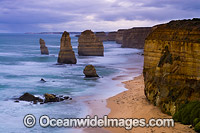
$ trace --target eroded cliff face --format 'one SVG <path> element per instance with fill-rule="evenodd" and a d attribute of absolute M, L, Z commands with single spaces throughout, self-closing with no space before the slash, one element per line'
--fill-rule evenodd
<path fill-rule="evenodd" d="M 146 37 L 149 35 L 152 30 L 152 28 L 150 27 L 139 27 L 130 29 L 124 31 L 123 36 L 122 46 L 120 47 L 127 48 L 134 48 L 143 49 L 144 47 Z"/>
<path fill-rule="evenodd" d="M 200 101 L 200 21 L 195 19 L 191 20 L 173 21 L 166 24 L 155 26 L 153 32 L 149 35 L 145 41 L 144 54 L 144 70 L 143 70 L 145 85 L 145 89 L 144 91 L 147 99 L 155 105 L 160 107 L 163 112 L 173 115 L 181 105 L 190 101 Z"/>
<path fill-rule="evenodd" d="M 119 29 L 117 32 L 115 41 L 117 42 L 115 43 L 122 44 L 123 40 L 123 34 L 125 30 L 126 32 L 126 29 Z"/>
<path fill-rule="evenodd" d="M 104 54 L 104 47 L 102 41 L 97 37 L 96 36 L 91 30 L 87 30 L 83 32 L 82 31 L 81 35 L 78 40 L 79 43 L 78 48 L 78 54 L 81 56 L 103 56 Z"/>
<path fill-rule="evenodd" d="M 62 35 L 60 45 L 60 50 L 58 58 L 58 63 L 69 64 L 76 64 L 77 61 L 73 50 L 71 44 L 71 39 L 68 32 L 64 31 L 64 33 Z"/>

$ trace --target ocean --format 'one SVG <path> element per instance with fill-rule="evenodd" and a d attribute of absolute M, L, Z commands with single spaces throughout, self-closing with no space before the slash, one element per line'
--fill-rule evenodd
<path fill-rule="evenodd" d="M 50 128 L 52 127 L 44 128 L 40 127 L 38 120 L 41 115 L 48 115 L 52 118 L 84 118 L 89 112 L 89 108 L 86 104 L 85 101 L 104 99 L 108 98 L 126 90 L 121 83 L 123 81 L 129 80 L 141 74 L 143 67 L 143 56 L 139 55 L 143 50 L 127 48 L 120 48 L 121 45 L 111 41 L 107 42 L 104 42 L 104 57 L 88 56 L 78 56 L 78 39 L 75 34 L 71 34 L 71 43 L 77 59 L 77 64 L 69 65 L 71 64 L 60 65 L 56 65 L 59 51 L 61 34 L 0 34 L 0 110 L 0 132 L 81 132 L 83 129 L 67 128 Z M 54 103 L 40 104 L 32 104 L 29 102 L 21 101 L 17 103 L 14 102 L 13 98 L 18 98 L 26 92 L 42 97 L 45 93 L 60 95 L 64 95 L 72 97 L 72 101 L 66 101 Z M 88 64 L 94 65 L 100 78 L 96 79 L 88 79 L 84 78 L 83 69 Z M 26 114 L 33 114 L 36 118 L 36 125 L 32 128 L 26 128 L 23 123 L 23 119 Z M 51 55 L 41 55 L 39 41 L 40 38 L 44 39 Z M 47 81 L 44 83 L 40 82 L 41 77 Z"/>

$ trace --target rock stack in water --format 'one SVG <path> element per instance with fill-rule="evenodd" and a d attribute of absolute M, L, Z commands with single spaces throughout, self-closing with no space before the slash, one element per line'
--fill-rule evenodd
<path fill-rule="evenodd" d="M 187 103 L 191 101 L 200 101 L 200 19 L 194 19 L 192 20 L 186 20 L 172 21 L 166 24 L 155 26 L 153 32 L 147 37 L 145 41 L 144 54 L 144 68 L 143 72 L 145 83 L 145 94 L 148 100 L 161 108 L 163 112 L 173 115 L 179 108 L 183 104 Z"/>
<path fill-rule="evenodd" d="M 104 54 L 104 49 L 102 41 L 97 37 L 96 36 L 91 30 L 87 30 L 83 32 L 82 31 L 81 35 L 78 40 L 79 43 L 78 48 L 78 54 L 81 56 L 103 56 Z"/>
<path fill-rule="evenodd" d="M 99 77 L 96 72 L 96 70 L 94 66 L 92 65 L 87 65 L 84 69 L 83 73 L 85 74 L 85 77 Z"/>
<path fill-rule="evenodd" d="M 69 64 L 76 64 L 77 61 L 73 50 L 71 44 L 71 39 L 68 32 L 64 31 L 64 33 L 62 35 L 60 45 L 60 50 L 58 58 L 58 63 Z"/>
<path fill-rule="evenodd" d="M 44 54 L 49 55 L 49 53 L 48 49 L 45 45 L 45 41 L 44 40 L 40 38 L 39 43 L 40 41 L 40 46 L 41 54 Z"/>

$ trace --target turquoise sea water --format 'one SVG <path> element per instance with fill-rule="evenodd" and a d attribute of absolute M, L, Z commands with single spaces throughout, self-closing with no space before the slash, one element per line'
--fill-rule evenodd
<path fill-rule="evenodd" d="M 88 113 L 88 108 L 84 101 L 90 100 L 107 98 L 125 90 L 123 87 L 118 85 L 121 81 L 126 80 L 138 75 L 142 72 L 143 61 L 143 57 L 137 54 L 143 50 L 124 48 L 120 48 L 120 45 L 113 42 L 104 42 L 104 57 L 98 57 L 92 56 L 84 57 L 78 56 L 77 52 L 78 40 L 73 33 L 71 36 L 72 46 L 76 55 L 77 60 L 77 64 L 73 65 L 56 65 L 60 44 L 61 35 L 59 34 L 50 35 L 34 34 L 0 34 L 0 132 L 51 132 L 49 131 L 58 132 L 82 132 L 80 130 L 65 128 L 41 128 L 37 122 L 34 128 L 26 128 L 23 123 L 23 119 L 26 114 L 34 114 L 37 120 L 40 116 L 45 114 L 55 118 L 72 118 L 85 117 Z M 41 104 L 34 105 L 27 102 L 14 103 L 13 99 L 20 96 L 26 92 L 28 92 L 41 97 L 45 93 L 51 93 L 59 95 L 67 95 L 73 98 L 73 100 L 56 103 L 51 103 L 40 105 Z M 94 80 L 85 79 L 83 72 L 84 67 L 89 64 L 96 66 L 97 72 L 101 77 L 101 78 Z M 40 53 L 39 38 L 44 39 L 51 55 L 41 55 Z M 47 82 L 42 84 L 40 81 L 43 77 Z M 116 77 L 120 77 L 116 80 L 111 80 Z"/>

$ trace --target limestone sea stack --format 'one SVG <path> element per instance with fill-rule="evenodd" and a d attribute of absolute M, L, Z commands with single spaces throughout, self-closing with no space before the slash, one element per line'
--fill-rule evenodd
<path fill-rule="evenodd" d="M 200 19 L 193 19 L 191 20 L 184 20 L 172 21 L 166 24 L 155 26 L 153 32 L 147 37 L 145 41 L 144 54 L 144 68 L 143 72 L 145 84 L 145 94 L 148 100 L 155 105 L 160 107 L 163 112 L 173 115 L 179 108 L 183 104 L 193 101 L 200 101 Z"/>
<path fill-rule="evenodd" d="M 96 32 L 95 35 L 102 41 L 107 41 L 107 36 L 105 32 Z"/>
<path fill-rule="evenodd" d="M 62 35 L 60 45 L 60 50 L 58 58 L 58 63 L 67 64 L 76 64 L 77 61 L 73 50 L 71 44 L 71 39 L 68 32 L 64 31 L 64 33 Z"/>
<path fill-rule="evenodd" d="M 44 40 L 40 38 L 39 43 L 40 41 L 40 46 L 41 54 L 49 55 L 49 52 L 47 46 L 46 48 L 45 41 Z"/>
<path fill-rule="evenodd" d="M 124 31 L 123 35 L 123 39 L 121 47 L 126 48 L 134 48 L 143 49 L 144 47 L 146 37 L 151 33 L 152 29 L 152 27 L 138 27 L 130 29 Z"/>
<path fill-rule="evenodd" d="M 84 70 L 83 72 L 85 75 L 85 77 L 99 77 L 96 72 L 96 70 L 94 66 L 92 65 L 87 65 Z"/>
<path fill-rule="evenodd" d="M 115 41 L 116 40 L 116 36 L 117 32 L 109 32 L 107 36 L 107 40 L 110 41 Z"/>
<path fill-rule="evenodd" d="M 85 31 L 81 33 L 81 35 L 78 40 L 79 45 L 78 46 L 78 54 L 81 56 L 103 56 L 104 54 L 104 47 L 102 41 L 97 37 L 96 36 L 91 30 L 85 30 Z"/>

